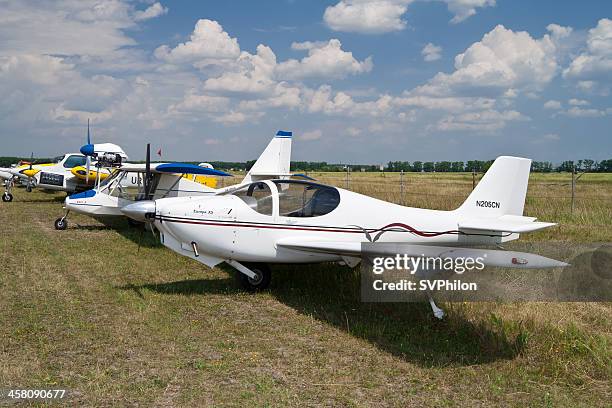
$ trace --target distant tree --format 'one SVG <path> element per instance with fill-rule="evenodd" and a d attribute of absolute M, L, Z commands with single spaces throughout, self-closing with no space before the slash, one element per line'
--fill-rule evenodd
<path fill-rule="evenodd" d="M 584 171 L 589 172 L 590 172 L 593 170 L 595 162 L 593 161 L 595 160 L 588 159 L 584 159 L 583 162 L 583 166 Z"/>
<path fill-rule="evenodd" d="M 600 172 L 612 172 L 612 159 L 607 159 L 609 160 L 603 160 L 598 163 L 597 170 Z"/>
<path fill-rule="evenodd" d="M 423 171 L 428 172 L 433 172 L 435 169 L 435 164 L 432 162 L 427 162 L 423 163 Z"/>
<path fill-rule="evenodd" d="M 482 172 L 484 168 L 484 163 L 483 161 L 475 160 L 471 160 L 473 161 L 468 161 L 465 167 L 465 171 L 471 172 L 474 171 L 478 172 Z"/>
<path fill-rule="evenodd" d="M 420 161 L 414 161 L 412 165 L 412 171 L 417 172 L 421 172 L 423 169 L 423 163 Z"/>
<path fill-rule="evenodd" d="M 451 163 L 448 161 L 442 161 L 440 162 L 436 162 L 435 165 L 435 171 L 438 172 L 450 172 L 451 170 Z"/>
<path fill-rule="evenodd" d="M 456 172 L 463 172 L 464 170 L 464 162 L 460 161 L 455 161 L 457 162 L 452 162 L 451 167 L 451 171 Z"/>
<path fill-rule="evenodd" d="M 558 166 L 556 170 L 559 172 L 572 172 L 574 169 L 574 162 L 572 161 L 564 161 Z"/>

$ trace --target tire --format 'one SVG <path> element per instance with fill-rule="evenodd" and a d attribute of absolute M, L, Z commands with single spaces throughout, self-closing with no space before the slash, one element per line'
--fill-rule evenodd
<path fill-rule="evenodd" d="M 62 218 L 59 218 L 55 220 L 54 225 L 56 230 L 66 230 L 68 224 L 67 220 L 66 220 Z"/>
<path fill-rule="evenodd" d="M 27 186 L 26 184 L 26 189 L 25 187 L 26 192 L 31 193 L 32 191 L 32 186 L 28 184 Z"/>
<path fill-rule="evenodd" d="M 241 272 L 237 271 L 237 278 L 240 285 L 245 291 L 250 292 L 259 292 L 265 290 L 269 286 L 271 279 L 271 272 L 269 268 L 266 264 L 258 263 L 254 264 L 245 264 L 245 266 L 258 275 L 258 279 L 254 280 L 250 278 Z"/>
<path fill-rule="evenodd" d="M 13 195 L 10 193 L 5 192 L 2 196 L 2 201 L 5 202 L 12 202 L 13 200 Z"/>

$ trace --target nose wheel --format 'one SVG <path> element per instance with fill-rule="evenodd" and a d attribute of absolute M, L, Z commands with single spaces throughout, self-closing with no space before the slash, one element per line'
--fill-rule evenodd
<path fill-rule="evenodd" d="M 2 201 L 5 202 L 12 202 L 13 200 L 13 195 L 11 193 L 5 192 L 2 196 Z"/>
<path fill-rule="evenodd" d="M 55 220 L 54 225 L 55 229 L 58 230 L 66 230 L 68 225 L 67 217 L 69 212 L 68 210 L 65 215 L 62 217 Z"/>

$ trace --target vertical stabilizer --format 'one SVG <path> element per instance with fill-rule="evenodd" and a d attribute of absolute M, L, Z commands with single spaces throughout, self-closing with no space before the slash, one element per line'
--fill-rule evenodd
<path fill-rule="evenodd" d="M 494 162 L 467 199 L 456 211 L 463 216 L 478 218 L 482 217 L 487 218 L 508 215 L 522 216 L 524 207 L 531 165 L 530 159 L 506 156 L 500 156 Z"/>
<path fill-rule="evenodd" d="M 292 136 L 292 132 L 279 130 L 263 152 L 245 177 L 242 183 L 246 183 L 263 179 L 278 178 L 289 175 L 290 167 Z"/>

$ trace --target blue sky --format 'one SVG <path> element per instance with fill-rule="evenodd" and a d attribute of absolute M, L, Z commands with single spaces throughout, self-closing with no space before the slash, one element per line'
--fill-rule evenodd
<path fill-rule="evenodd" d="M 118 142 L 135 159 L 142 158 L 146 141 L 163 150 L 165 160 L 245 160 L 255 158 L 278 128 L 295 131 L 293 158 L 299 160 L 363 163 L 382 163 L 392 160 L 455 160 L 488 159 L 505 153 L 552 161 L 583 158 L 606 159 L 612 156 L 612 99 L 612 3 L 605 1 L 574 2 L 481 0 L 425 0 L 243 1 L 221 2 L 97 0 L 0 1 L 0 137 L 2 141 L 1 155 L 52 155 L 75 150 L 83 143 L 87 118 L 92 119 L 94 140 Z"/>

